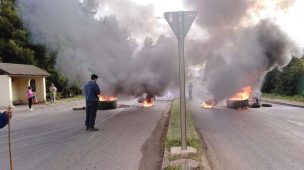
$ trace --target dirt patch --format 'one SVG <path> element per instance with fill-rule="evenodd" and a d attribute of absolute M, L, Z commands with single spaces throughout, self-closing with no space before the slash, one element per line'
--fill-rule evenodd
<path fill-rule="evenodd" d="M 142 146 L 141 149 L 143 156 L 140 162 L 139 169 L 140 170 L 152 170 L 161 169 L 162 165 L 164 149 L 165 149 L 165 139 L 169 121 L 169 112 L 170 114 L 171 103 L 169 103 L 166 108 L 164 112 L 162 113 L 161 118 L 158 122 L 150 137 L 148 138 Z"/>

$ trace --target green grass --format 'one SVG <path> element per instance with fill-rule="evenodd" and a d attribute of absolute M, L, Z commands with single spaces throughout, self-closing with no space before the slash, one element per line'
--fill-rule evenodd
<path fill-rule="evenodd" d="M 84 100 L 84 96 L 75 96 L 73 97 L 68 98 L 56 99 L 56 101 L 57 103 L 68 102 L 79 100 L 83 100 L 82 99 Z M 48 98 L 45 104 L 51 104 L 50 100 Z"/>
<path fill-rule="evenodd" d="M 79 95 L 81 96 L 76 96 L 68 98 L 62 99 L 60 100 L 62 100 L 68 101 L 73 100 L 71 101 L 76 100 L 84 99 L 84 96 Z"/>
<path fill-rule="evenodd" d="M 182 170 L 181 166 L 176 167 L 175 165 L 174 167 L 172 166 L 168 167 L 167 167 L 163 170 Z"/>
<path fill-rule="evenodd" d="M 303 102 L 304 102 L 304 96 L 299 95 L 291 96 L 278 95 L 278 94 L 271 93 L 269 94 L 263 94 L 262 97 L 273 99 L 277 99 L 290 101 Z"/>
<path fill-rule="evenodd" d="M 171 149 L 169 148 L 174 147 L 181 146 L 180 135 L 180 119 L 179 104 L 179 100 L 175 100 L 172 104 L 171 113 L 168 129 L 166 141 L 166 148 Z M 189 155 L 190 158 L 196 160 L 200 160 L 202 152 L 202 142 L 200 137 L 196 131 L 191 119 L 191 115 L 188 110 L 187 115 L 187 120 L 186 118 L 187 124 L 187 146 L 190 146 L 198 150 L 198 153 L 194 155 Z M 168 159 L 171 160 L 175 160 L 179 158 L 177 157 L 172 157 Z"/>

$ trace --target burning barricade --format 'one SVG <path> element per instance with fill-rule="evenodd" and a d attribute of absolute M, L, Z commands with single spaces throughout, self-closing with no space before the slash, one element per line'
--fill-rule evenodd
<path fill-rule="evenodd" d="M 139 102 L 141 106 L 144 107 L 152 107 L 154 105 L 155 99 L 154 95 L 150 95 L 148 94 L 144 96 L 143 96 L 138 99 L 138 104 Z"/>
<path fill-rule="evenodd" d="M 103 110 L 116 109 L 117 107 L 117 97 L 113 96 L 107 96 L 101 95 L 103 96 L 99 96 L 99 104 L 98 109 Z"/>
<path fill-rule="evenodd" d="M 204 102 L 201 104 L 201 106 L 202 108 L 211 109 L 215 106 L 215 102 L 212 100 L 208 100 Z"/>
<path fill-rule="evenodd" d="M 252 93 L 252 89 L 251 86 L 248 86 L 244 87 L 233 96 L 227 99 L 227 107 L 232 109 L 236 109 L 247 108 L 249 107 L 249 97 L 250 97 Z"/>

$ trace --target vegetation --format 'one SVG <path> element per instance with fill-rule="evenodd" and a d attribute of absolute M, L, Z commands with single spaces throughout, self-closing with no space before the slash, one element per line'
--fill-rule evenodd
<path fill-rule="evenodd" d="M 166 141 L 166 147 L 169 148 L 179 146 L 181 146 L 180 135 L 180 120 L 179 115 L 180 117 L 179 106 L 179 100 L 175 100 L 172 105 L 171 111 L 171 115 L 170 117 L 168 131 Z M 191 115 L 187 113 L 187 145 L 192 147 L 198 150 L 198 154 L 192 155 L 190 155 L 191 158 L 195 160 L 199 160 L 201 159 L 202 147 L 202 142 L 199 135 L 198 135 L 194 126 L 191 119 Z M 174 160 L 179 158 L 177 157 L 171 157 L 173 158 L 169 158 L 169 160 Z"/>
<path fill-rule="evenodd" d="M 285 67 L 282 71 L 275 69 L 267 74 L 265 80 L 264 84 L 262 88 L 262 92 L 267 94 L 271 93 L 276 95 L 277 97 L 282 96 L 295 96 L 294 98 L 298 98 L 296 96 L 300 96 L 304 97 L 304 60 L 300 59 L 296 59 L 294 58 L 290 63 L 289 65 Z"/>
<path fill-rule="evenodd" d="M 62 75 L 55 69 L 56 59 L 56 52 L 48 52 L 47 47 L 42 44 L 35 44 L 30 41 L 30 36 L 29 32 L 25 29 L 16 9 L 14 5 L 15 0 L 0 0 L 0 62 L 22 64 L 29 64 L 34 65 L 43 69 L 47 71 L 52 75 L 47 80 L 47 90 L 51 83 L 54 83 L 57 88 L 59 92 L 61 92 L 63 97 L 67 97 L 82 94 L 78 83 L 70 83 L 67 78 Z"/>
<path fill-rule="evenodd" d="M 169 166 L 171 167 L 166 167 L 165 170 L 182 170 L 182 167 L 181 166 L 175 167 Z"/>
<path fill-rule="evenodd" d="M 276 94 L 272 93 L 268 94 L 263 94 L 263 97 L 273 99 L 277 99 L 290 101 L 303 102 L 304 102 L 304 96 L 302 95 L 303 96 L 299 95 L 289 96 Z"/>

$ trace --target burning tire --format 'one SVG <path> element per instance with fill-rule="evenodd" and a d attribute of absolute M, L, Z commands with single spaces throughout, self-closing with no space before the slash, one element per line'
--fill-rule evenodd
<path fill-rule="evenodd" d="M 103 110 L 116 109 L 117 107 L 117 98 L 114 96 L 99 96 L 99 102 L 98 109 Z"/>
<path fill-rule="evenodd" d="M 113 101 L 99 101 L 99 104 L 98 109 L 102 110 L 106 110 L 115 109 L 117 108 L 117 100 Z"/>
<path fill-rule="evenodd" d="M 247 108 L 249 107 L 249 101 L 248 99 L 244 100 L 229 100 L 229 99 L 225 102 L 227 102 L 227 107 L 232 109 L 236 109 Z"/>

